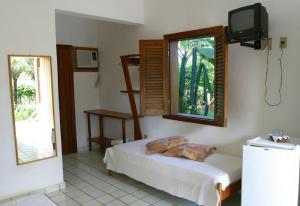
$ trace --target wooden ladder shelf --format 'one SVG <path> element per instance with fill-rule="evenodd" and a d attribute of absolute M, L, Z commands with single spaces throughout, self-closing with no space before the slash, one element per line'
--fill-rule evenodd
<path fill-rule="evenodd" d="M 134 122 L 134 136 L 135 140 L 139 140 L 143 138 L 143 136 L 139 119 L 139 115 L 137 110 L 134 94 L 137 91 L 133 90 L 129 71 L 129 66 L 139 66 L 140 64 L 140 59 L 138 54 L 133 54 L 131 55 L 120 56 L 123 69 L 126 85 L 127 89 L 126 91 L 128 94 L 132 115 Z"/>

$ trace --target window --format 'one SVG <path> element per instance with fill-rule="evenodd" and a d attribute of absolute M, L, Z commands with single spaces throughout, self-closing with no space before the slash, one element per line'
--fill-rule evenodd
<path fill-rule="evenodd" d="M 209 28 L 165 35 L 163 40 L 155 40 L 155 46 L 151 40 L 140 41 L 141 69 L 141 109 L 145 111 L 144 115 L 151 115 L 164 114 L 163 118 L 226 127 L 227 79 L 227 48 L 225 30 L 223 26 Z M 150 111 L 152 108 L 161 108 L 155 112 Z"/>
<path fill-rule="evenodd" d="M 214 119 L 214 90 L 215 68 L 215 37 L 197 37 L 184 40 L 174 41 L 170 43 L 170 66 L 171 110 L 172 113 L 194 117 L 199 117 L 209 119 Z"/>

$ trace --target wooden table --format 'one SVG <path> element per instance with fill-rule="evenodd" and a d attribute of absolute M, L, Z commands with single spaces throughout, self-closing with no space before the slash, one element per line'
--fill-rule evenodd
<path fill-rule="evenodd" d="M 126 130 L 125 121 L 133 118 L 131 114 L 101 109 L 98 109 L 94 110 L 87 110 L 83 112 L 87 114 L 88 126 L 88 135 L 89 147 L 89 151 L 92 151 L 92 142 L 97 143 L 104 147 L 105 148 L 110 147 L 112 146 L 111 141 L 115 139 L 109 138 L 104 136 L 104 126 L 103 122 L 105 117 L 117 119 L 120 119 L 122 122 L 122 133 L 123 143 L 126 143 Z M 92 137 L 91 132 L 91 115 L 95 115 L 99 117 L 99 125 L 100 133 L 99 137 Z"/>

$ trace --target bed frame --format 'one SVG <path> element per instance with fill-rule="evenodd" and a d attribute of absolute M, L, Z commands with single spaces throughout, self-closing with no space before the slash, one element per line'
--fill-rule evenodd
<path fill-rule="evenodd" d="M 241 180 L 237 180 L 239 181 L 234 182 L 227 187 L 223 192 L 222 188 L 222 184 L 218 182 L 216 187 L 219 194 L 221 200 L 218 205 L 219 206 L 223 205 L 222 204 L 222 201 L 233 195 L 234 193 L 241 189 Z"/>
<path fill-rule="evenodd" d="M 219 206 L 223 205 L 222 204 L 222 201 L 233 195 L 234 193 L 241 189 L 241 180 L 237 180 L 239 181 L 234 182 L 228 186 L 225 190 L 222 190 L 222 185 L 221 183 L 217 183 L 216 188 L 219 194 L 221 200 L 218 205 Z M 107 170 L 107 174 L 108 176 L 112 176 L 112 170 Z"/>

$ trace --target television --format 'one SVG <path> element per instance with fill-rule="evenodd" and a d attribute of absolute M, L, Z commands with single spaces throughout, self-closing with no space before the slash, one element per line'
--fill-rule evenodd
<path fill-rule="evenodd" d="M 246 42 L 267 39 L 268 37 L 268 14 L 266 9 L 261 3 L 257 3 L 252 5 L 243 7 L 230 11 L 228 15 L 228 43 Z"/>

